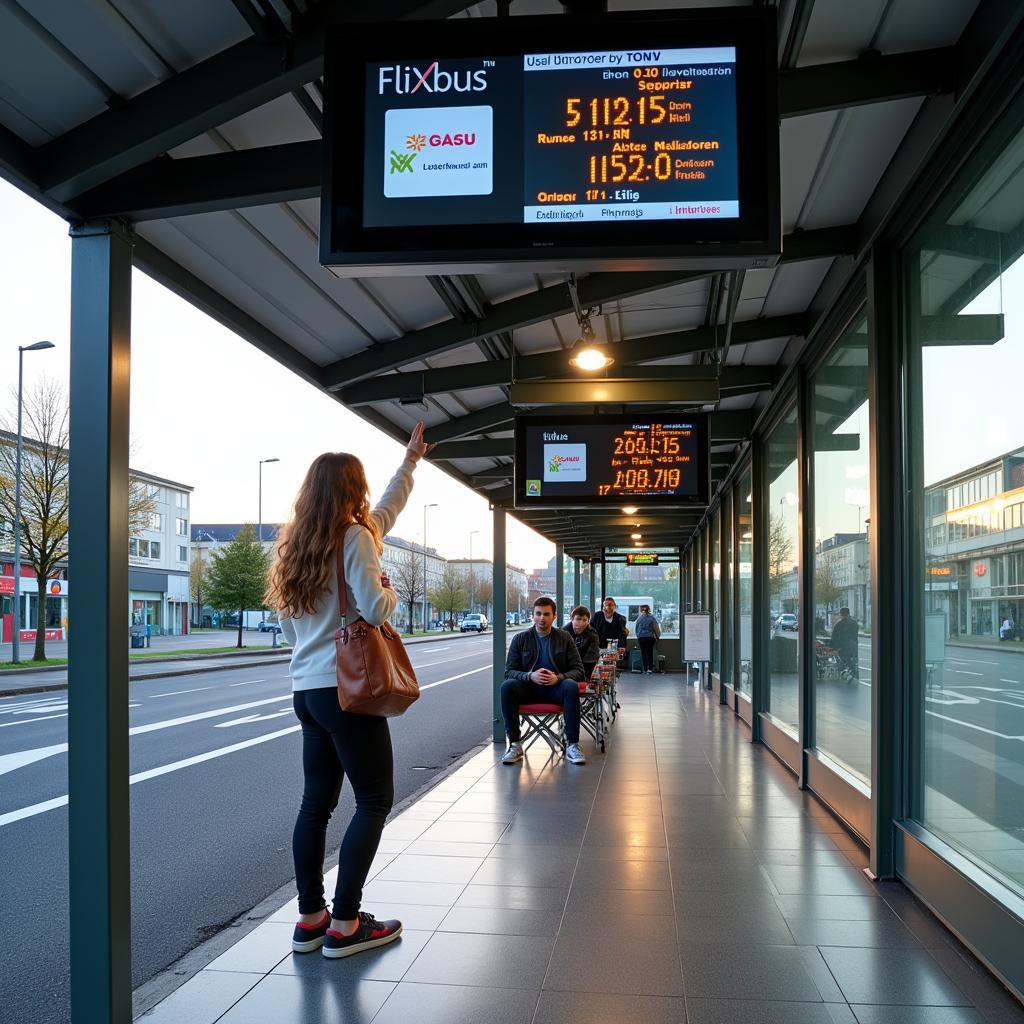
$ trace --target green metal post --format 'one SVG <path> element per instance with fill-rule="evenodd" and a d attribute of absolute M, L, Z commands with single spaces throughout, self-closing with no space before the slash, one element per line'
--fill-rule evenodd
<path fill-rule="evenodd" d="M 500 701 L 500 689 L 504 679 L 507 631 L 506 624 L 506 517 L 504 509 L 495 507 L 493 511 L 493 567 L 492 590 L 493 623 L 492 636 L 492 689 L 493 693 L 492 710 L 492 741 L 498 743 L 503 742 L 505 737 L 504 725 Z"/>
<path fill-rule="evenodd" d="M 574 558 L 573 563 L 573 606 L 575 607 L 581 604 L 581 560 L 578 558 Z"/>
<path fill-rule="evenodd" d="M 554 626 L 559 627 L 563 624 L 564 616 L 565 581 L 564 564 L 564 547 L 559 542 L 556 546 L 555 560 L 556 564 L 556 612 Z"/>
<path fill-rule="evenodd" d="M 74 552 L 76 578 L 87 583 L 70 598 L 73 624 L 69 640 L 69 837 L 71 1018 L 96 1024 L 130 1024 L 132 1017 L 132 959 L 131 955 L 127 609 L 128 579 L 128 477 L 131 289 L 131 240 L 122 225 L 106 224 L 72 229 L 70 396 L 70 547 Z"/>

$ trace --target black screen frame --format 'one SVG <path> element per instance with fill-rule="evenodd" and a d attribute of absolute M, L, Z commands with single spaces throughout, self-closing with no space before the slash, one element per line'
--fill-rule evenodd
<path fill-rule="evenodd" d="M 631 270 L 773 266 L 781 252 L 781 215 L 776 17 L 773 8 L 694 9 L 594 16 L 551 16 L 403 22 L 380 25 L 329 25 L 325 39 L 324 155 L 322 178 L 320 261 L 342 277 L 361 273 L 494 272 L 504 269 Z M 565 222 L 373 227 L 363 226 L 363 151 L 353 160 L 351 140 L 366 138 L 366 64 L 421 59 L 427 54 L 437 58 L 508 56 L 531 52 L 651 45 L 653 35 L 666 47 L 733 45 L 737 51 L 737 127 L 740 217 L 736 219 L 629 222 Z M 339 126 L 344 111 L 344 139 Z"/>
<path fill-rule="evenodd" d="M 620 508 L 624 505 L 636 505 L 639 514 L 648 509 L 689 509 L 708 506 L 710 495 L 710 458 L 709 417 L 708 413 L 668 410 L 652 412 L 545 416 L 529 415 L 515 416 L 514 425 L 513 508 L 521 511 L 545 508 Z M 608 426 L 648 421 L 658 422 L 671 420 L 693 421 L 697 431 L 697 466 L 698 494 L 693 496 L 659 495 L 625 497 L 618 494 L 585 497 L 545 496 L 526 498 L 526 480 L 526 427 L 541 427 L 556 430 L 562 427 L 597 425 Z"/>

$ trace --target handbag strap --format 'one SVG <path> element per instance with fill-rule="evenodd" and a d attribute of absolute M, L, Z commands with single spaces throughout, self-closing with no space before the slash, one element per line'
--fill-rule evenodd
<path fill-rule="evenodd" d="M 348 526 L 342 531 L 336 559 L 336 573 L 338 592 L 339 612 L 343 627 L 347 624 L 347 587 L 344 566 L 344 544 Z"/>

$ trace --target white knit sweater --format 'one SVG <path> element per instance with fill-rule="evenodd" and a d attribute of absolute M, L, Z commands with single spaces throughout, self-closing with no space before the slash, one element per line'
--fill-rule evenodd
<path fill-rule="evenodd" d="M 318 601 L 315 613 L 281 620 L 283 634 L 293 648 L 290 664 L 293 691 L 332 687 L 336 685 L 334 634 L 341 624 L 336 573 L 332 571 L 327 590 Z M 397 604 L 397 596 L 393 590 L 381 587 L 381 563 L 370 533 L 365 527 L 355 524 L 346 531 L 343 552 L 347 594 L 347 620 L 350 624 L 360 617 L 372 625 L 380 625 L 390 617 Z M 388 533 L 408 500 L 413 484 L 412 474 L 417 462 L 407 456 L 391 480 L 380 501 L 370 514 L 379 522 L 382 537 Z"/>

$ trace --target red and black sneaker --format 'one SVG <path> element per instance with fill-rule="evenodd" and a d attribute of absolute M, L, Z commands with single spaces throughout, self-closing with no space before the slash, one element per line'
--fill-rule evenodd
<path fill-rule="evenodd" d="M 292 947 L 294 951 L 302 953 L 314 951 L 322 946 L 331 921 L 330 912 L 325 908 L 321 920 L 313 924 L 307 924 L 300 921 L 296 923 L 293 934 Z"/>
<path fill-rule="evenodd" d="M 358 926 L 351 935 L 346 936 L 333 929 L 327 929 L 322 948 L 322 956 L 330 958 L 342 958 L 369 949 L 381 946 L 393 941 L 400 936 L 402 929 L 401 922 L 396 920 L 378 921 L 370 913 L 360 912 L 358 916 Z"/>

